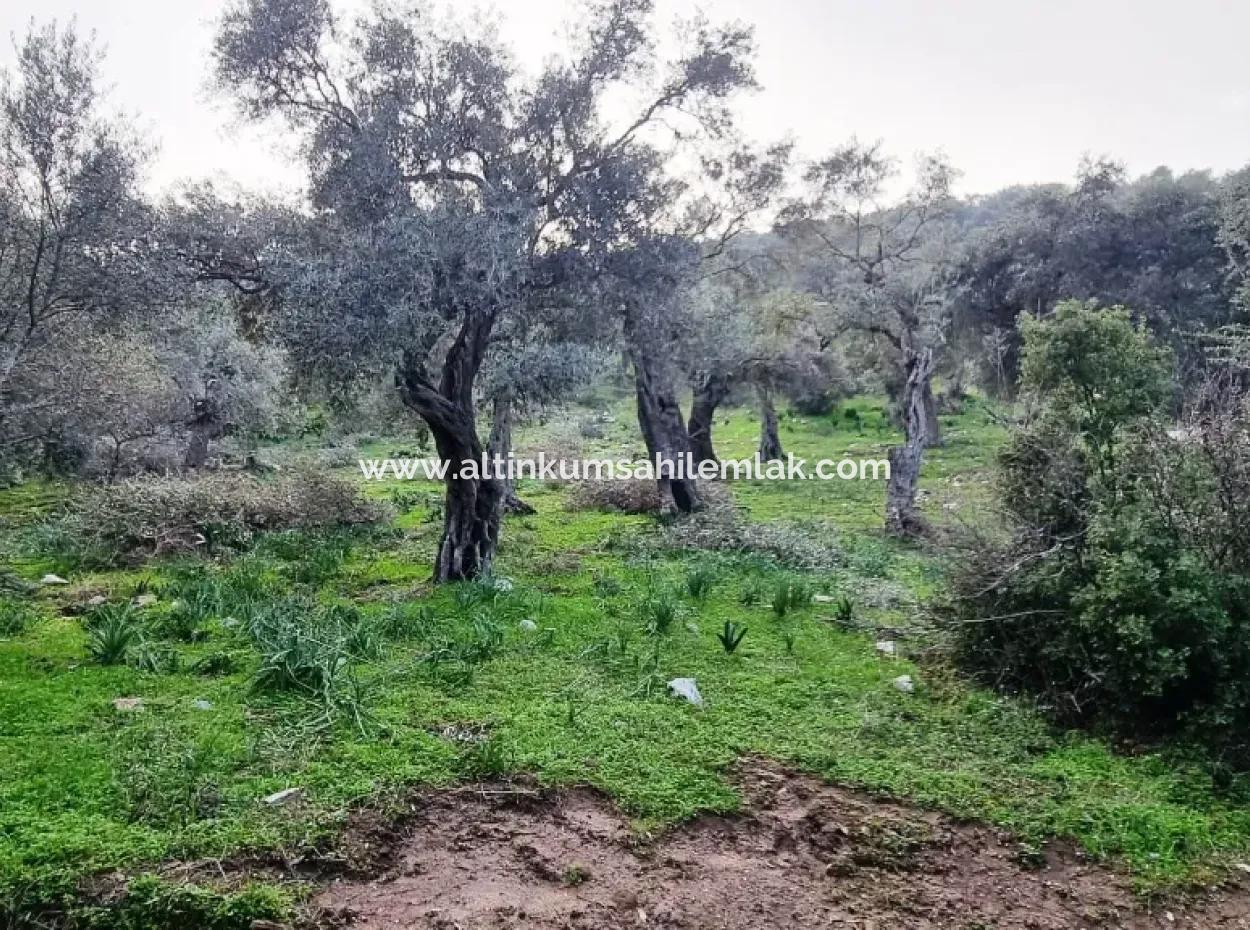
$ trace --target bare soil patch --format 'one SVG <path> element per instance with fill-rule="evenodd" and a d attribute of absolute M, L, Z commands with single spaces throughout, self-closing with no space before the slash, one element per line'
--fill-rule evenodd
<path fill-rule="evenodd" d="M 746 803 L 740 817 L 703 817 L 652 840 L 640 839 L 612 803 L 588 789 L 545 793 L 510 791 L 501 787 L 430 795 L 395 839 L 381 874 L 370 878 L 340 877 L 323 888 L 313 904 L 361 930 L 515 928 L 598 930 L 605 928 L 688 928 L 692 930 L 855 928 L 862 930 L 1057 930 L 1067 928 L 1250 928 L 1250 890 L 1243 881 L 1195 899 L 1148 905 L 1133 895 L 1126 878 L 1062 843 L 1030 856 L 1011 838 L 992 828 L 877 800 L 753 762 L 740 773 Z"/>

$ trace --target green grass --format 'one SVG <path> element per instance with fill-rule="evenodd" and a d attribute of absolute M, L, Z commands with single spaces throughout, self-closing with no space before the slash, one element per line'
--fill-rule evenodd
<path fill-rule="evenodd" d="M 1124 757 L 1090 736 L 1056 733 L 1027 704 L 970 687 L 946 671 L 882 657 L 869 636 L 834 626 L 835 602 L 799 605 L 778 616 L 769 602 L 778 583 L 795 576 L 757 557 L 660 551 L 652 519 L 565 509 L 565 490 L 527 482 L 521 491 L 538 512 L 505 524 L 497 573 L 515 582 L 511 592 L 432 590 L 426 584 L 440 526 L 428 517 L 438 488 L 409 482 L 395 532 L 267 540 L 235 563 L 189 572 L 184 564 L 160 564 L 138 571 L 74 575 L 71 587 L 41 590 L 22 629 L 0 641 L 0 907 L 14 911 L 72 893 L 84 877 L 115 868 L 139 873 L 166 859 L 225 858 L 240 850 L 325 843 L 355 804 L 385 803 L 411 785 L 439 785 L 501 769 L 525 770 L 546 784 L 593 784 L 614 797 L 645 830 L 739 805 L 730 770 L 745 755 L 763 755 L 832 780 L 1007 827 L 1029 844 L 1061 835 L 1130 869 L 1146 891 L 1206 878 L 1250 850 L 1250 785 L 1243 777 L 1220 778 L 1176 752 Z M 795 520 L 835 540 L 846 554 L 846 567 L 802 579 L 814 590 L 852 600 L 857 622 L 907 627 L 918 603 L 941 583 L 932 555 L 885 540 L 879 533 L 884 492 L 880 483 L 736 483 L 733 494 L 755 520 Z M 247 631 L 250 614 L 291 595 L 303 598 L 311 612 L 351 603 L 382 639 L 381 658 L 352 657 L 328 723 L 298 691 L 257 687 L 261 657 Z M 947 445 L 931 454 L 925 472 L 926 508 L 934 520 L 974 519 L 984 512 L 997 426 L 977 405 L 946 422 Z M 177 655 L 176 670 L 159 673 L 91 661 L 85 621 L 59 610 L 88 589 L 127 599 L 142 581 L 162 599 L 142 612 L 145 635 Z M 881 403 L 858 399 L 860 429 L 840 411 L 827 418 L 784 418 L 781 435 L 788 449 L 807 458 L 880 455 L 893 436 L 879 422 Z M 718 452 L 734 457 L 751 455 L 759 425 L 750 413 L 734 409 L 715 427 Z M 194 598 L 204 635 L 160 639 L 174 597 Z M 469 751 L 440 734 L 449 722 L 483 724 L 490 748 Z M 665 680 L 696 677 L 707 707 L 695 708 L 665 695 Z M 18 527 L 24 505 L 48 494 L 18 487 L 0 493 L 0 510 Z M 716 638 L 728 622 L 751 631 L 731 655 Z M 268 806 L 264 797 L 291 786 L 305 791 L 294 806 Z M 652 620 L 657 597 L 675 612 L 661 631 Z M 154 894 L 151 913 L 183 906 L 180 898 Z M 891 679 L 906 672 L 918 683 L 913 694 L 898 692 Z M 604 443 L 630 442 L 623 415 Z M 117 711 L 117 697 L 141 697 L 142 711 Z M 702 571 L 715 580 L 690 593 L 691 578 Z M 17 561 L 19 572 L 37 579 L 39 563 Z M 368 493 L 386 497 L 399 489 L 377 485 Z"/>

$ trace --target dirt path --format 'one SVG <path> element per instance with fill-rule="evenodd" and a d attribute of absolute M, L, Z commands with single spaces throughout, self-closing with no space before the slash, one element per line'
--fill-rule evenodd
<path fill-rule="evenodd" d="M 1025 861 L 1017 845 L 991 828 L 957 823 L 944 817 L 878 801 L 755 764 L 742 775 L 747 814 L 733 818 L 705 817 L 647 844 L 632 837 L 626 820 L 603 798 L 589 791 L 562 792 L 551 796 L 458 793 L 432 796 L 406 831 L 385 875 L 368 881 L 340 880 L 325 888 L 314 902 L 361 930 L 515 928 L 687 928 L 691 930 L 854 928 L 861 930 L 1057 930 L 1061 928 L 1250 928 L 1250 887 L 1230 888 L 1195 905 L 1178 902 L 1150 910 L 1133 897 L 1123 878 L 1064 849 L 1050 850 L 1041 861 Z"/>

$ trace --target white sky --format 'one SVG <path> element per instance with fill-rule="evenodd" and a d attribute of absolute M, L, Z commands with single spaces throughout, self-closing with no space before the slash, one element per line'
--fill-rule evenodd
<path fill-rule="evenodd" d="M 747 132 L 761 142 L 791 134 L 804 154 L 817 155 L 851 136 L 882 140 L 899 157 L 941 148 L 962 171 L 964 192 L 985 192 L 1011 183 L 1070 179 L 1083 152 L 1123 159 L 1134 175 L 1164 163 L 1177 170 L 1204 168 L 1224 171 L 1250 163 L 1250 69 L 1247 65 L 1250 7 L 1248 0 L 944 0 L 676 0 L 656 0 L 662 27 L 698 6 L 713 19 L 738 19 L 755 24 L 763 91 L 741 103 Z M 213 23 L 224 0 L 2 0 L 0 34 L 22 33 L 30 19 L 77 19 L 82 30 L 94 30 L 108 52 L 104 68 L 114 106 L 134 114 L 158 147 L 150 182 L 157 191 L 183 178 L 214 177 L 252 186 L 292 190 L 301 177 L 288 142 L 280 134 L 243 125 L 206 88 Z M 577 6 L 574 0 L 500 0 L 507 36 L 523 63 L 535 65 L 558 46 L 559 28 Z M 11 42 L 0 45 L 0 62 L 12 61 Z"/>

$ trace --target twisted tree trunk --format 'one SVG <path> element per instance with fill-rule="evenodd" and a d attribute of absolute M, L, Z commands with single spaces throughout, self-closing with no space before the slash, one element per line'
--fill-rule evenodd
<path fill-rule="evenodd" d="M 396 378 L 403 401 L 428 423 L 440 459 L 448 464 L 443 531 L 434 567 L 434 581 L 439 582 L 471 579 L 491 574 L 497 546 L 505 491 L 500 480 L 482 477 L 480 467 L 484 449 L 477 434 L 472 401 L 473 382 L 482 363 L 495 315 L 469 312 L 446 356 L 437 387 L 428 380 L 418 353 L 405 353 Z M 466 460 L 480 464 L 472 471 L 460 469 Z"/>
<path fill-rule="evenodd" d="M 705 461 L 718 462 L 712 440 L 712 429 L 715 412 L 728 395 L 730 388 L 728 379 L 718 375 L 708 375 L 698 380 L 694 385 L 692 404 L 688 422 L 688 431 L 692 453 L 696 465 Z"/>
<path fill-rule="evenodd" d="M 918 351 L 907 350 L 904 361 L 907 376 L 901 395 L 904 443 L 889 450 L 890 476 L 888 482 L 885 520 L 887 533 L 896 537 L 911 538 L 928 534 L 929 526 L 916 508 L 916 498 L 924 451 L 930 443 L 930 420 L 925 397 L 932 399 L 931 383 L 935 364 L 932 349 L 926 348 Z"/>
<path fill-rule="evenodd" d="M 499 395 L 493 402 L 492 424 L 487 446 L 487 453 L 492 465 L 497 459 L 502 460 L 506 469 L 508 457 L 512 450 L 512 436 L 514 411 L 511 399 L 504 395 Z M 518 497 L 513 480 L 505 475 L 496 477 L 503 487 L 503 508 L 505 512 L 527 515 L 535 513 L 534 508 Z"/>
<path fill-rule="evenodd" d="M 184 454 L 183 467 L 189 470 L 197 469 L 203 467 L 207 461 L 210 444 L 213 440 L 220 438 L 225 433 L 225 425 L 220 422 L 213 404 L 207 400 L 196 400 L 194 407 L 193 416 L 188 425 L 190 439 Z"/>
<path fill-rule="evenodd" d="M 634 371 L 639 425 L 653 465 L 658 463 L 657 476 L 662 513 L 692 512 L 702 508 L 703 502 L 694 476 L 683 470 L 693 458 L 690 437 L 680 409 L 670 368 L 656 353 L 650 342 L 640 333 L 632 315 L 626 315 L 625 334 Z"/>
<path fill-rule="evenodd" d="M 784 459 L 784 451 L 779 437 L 778 420 L 770 387 L 757 381 L 756 388 L 760 417 L 760 434 L 759 457 L 763 462 Z"/>

